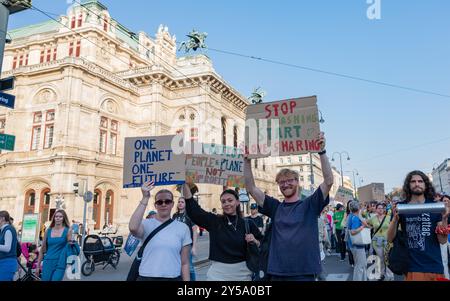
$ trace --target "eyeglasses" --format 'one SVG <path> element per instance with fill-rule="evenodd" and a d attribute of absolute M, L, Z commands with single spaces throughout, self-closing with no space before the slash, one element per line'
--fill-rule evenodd
<path fill-rule="evenodd" d="M 162 206 L 163 204 L 165 205 L 169 205 L 173 203 L 173 200 L 169 199 L 164 199 L 166 200 L 159 200 L 155 201 L 155 204 L 159 206 Z"/>
<path fill-rule="evenodd" d="M 287 179 L 289 180 L 278 181 L 278 185 L 281 186 L 286 185 L 284 184 L 289 184 L 289 185 L 294 183 L 296 180 L 297 179 Z"/>

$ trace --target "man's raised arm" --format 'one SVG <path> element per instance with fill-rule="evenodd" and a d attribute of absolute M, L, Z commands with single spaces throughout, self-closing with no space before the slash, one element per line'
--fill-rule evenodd
<path fill-rule="evenodd" d="M 320 155 L 321 165 L 324 181 L 320 186 L 324 199 L 328 196 L 330 190 L 333 185 L 334 179 L 330 163 L 328 158 L 325 152 L 325 140 L 324 133 L 322 132 L 319 137 L 319 144 L 321 144 L 321 147 L 322 151 L 318 154 Z"/>
<path fill-rule="evenodd" d="M 251 160 L 247 158 L 244 158 L 244 169 L 245 187 L 246 189 L 255 200 L 258 205 L 262 207 L 263 207 L 264 203 L 265 195 L 263 191 L 256 187 L 255 182 L 252 171 L 251 164 Z"/>

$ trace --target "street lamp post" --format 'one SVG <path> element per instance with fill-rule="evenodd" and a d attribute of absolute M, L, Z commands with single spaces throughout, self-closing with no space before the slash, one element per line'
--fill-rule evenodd
<path fill-rule="evenodd" d="M 341 184 L 342 188 L 344 186 L 343 183 L 343 176 L 342 159 L 342 155 L 345 154 L 347 155 L 347 159 L 349 162 L 350 158 L 349 155 L 347 151 L 344 151 L 340 152 L 334 152 L 332 155 L 332 160 L 334 163 L 335 159 L 334 161 L 334 155 L 337 154 L 339 155 L 340 164 L 341 178 Z"/>
<path fill-rule="evenodd" d="M 359 173 L 357 169 L 352 169 L 354 170 L 350 172 L 354 175 L 353 176 L 353 183 L 355 191 L 354 196 L 356 199 L 357 197 L 357 186 L 355 174 L 356 171 L 356 176 L 359 176 Z M 349 172 L 351 171 L 347 171 Z"/>

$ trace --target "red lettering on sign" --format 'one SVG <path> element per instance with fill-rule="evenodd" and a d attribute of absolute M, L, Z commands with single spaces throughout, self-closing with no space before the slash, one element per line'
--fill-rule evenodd
<path fill-rule="evenodd" d="M 291 101 L 290 104 L 290 109 L 291 115 L 293 113 L 296 106 L 296 102 L 295 101 Z"/>
<path fill-rule="evenodd" d="M 267 113 L 265 117 L 266 118 L 275 117 L 279 117 L 280 110 L 282 114 L 283 115 L 293 114 L 293 113 L 296 106 L 296 102 L 291 100 L 288 104 L 288 102 L 284 102 L 280 104 L 276 104 L 268 105 L 265 106 L 265 110 Z"/>

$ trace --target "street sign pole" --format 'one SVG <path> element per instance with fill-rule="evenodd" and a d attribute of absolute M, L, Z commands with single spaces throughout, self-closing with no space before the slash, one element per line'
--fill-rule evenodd
<path fill-rule="evenodd" d="M 86 220 L 87 204 L 93 200 L 93 193 L 90 191 L 86 191 L 84 195 L 83 196 L 84 204 L 83 223 L 83 229 L 82 238 L 81 249 L 83 249 L 85 237 L 86 235 Z"/>

